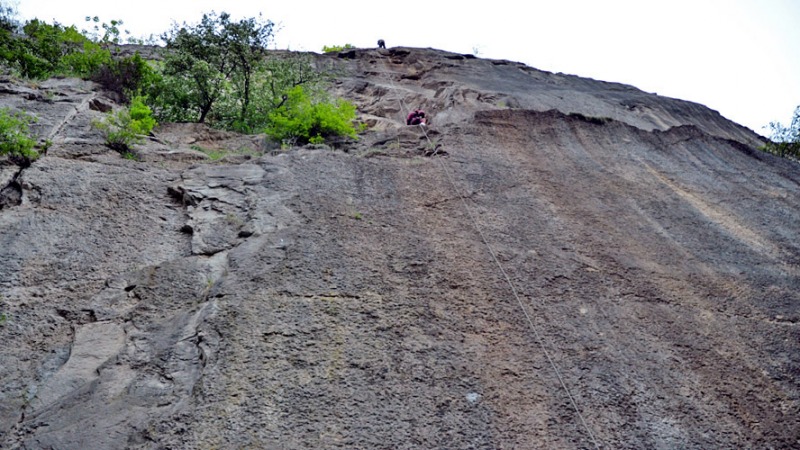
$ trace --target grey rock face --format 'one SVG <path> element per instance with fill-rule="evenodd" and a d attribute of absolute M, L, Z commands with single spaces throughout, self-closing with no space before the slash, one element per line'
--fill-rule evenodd
<path fill-rule="evenodd" d="M 105 147 L 90 123 L 109 101 L 89 83 L 55 79 L 35 88 L 14 85 L 4 88 L 0 103 L 39 114 L 36 132 L 53 140 L 51 151 L 26 169 L 0 164 L 0 187 L 17 186 L 0 209 L 0 447 L 13 449 L 326 448 L 788 448 L 798 445 L 800 386 L 796 380 L 800 291 L 800 176 L 795 163 L 755 151 L 758 136 L 698 105 L 646 94 L 631 87 L 536 71 L 515 63 L 472 59 L 429 49 L 355 50 L 346 58 L 320 56 L 320 64 L 337 64 L 344 75 L 336 89 L 355 102 L 373 129 L 341 150 L 306 148 L 271 154 L 261 138 L 219 133 L 199 125 L 163 125 L 130 162 Z M 406 127 L 400 99 L 430 111 L 431 128 Z M 215 164 L 201 150 L 214 147 L 228 150 L 236 156 Z"/>

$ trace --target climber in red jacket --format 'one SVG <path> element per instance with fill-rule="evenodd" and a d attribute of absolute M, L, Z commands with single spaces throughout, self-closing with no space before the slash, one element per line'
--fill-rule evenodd
<path fill-rule="evenodd" d="M 426 125 L 427 123 L 425 112 L 419 109 L 416 109 L 408 114 L 407 119 L 407 125 Z"/>

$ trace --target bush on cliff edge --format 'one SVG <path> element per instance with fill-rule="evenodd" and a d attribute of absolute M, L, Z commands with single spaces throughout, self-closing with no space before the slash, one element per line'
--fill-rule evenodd
<path fill-rule="evenodd" d="M 134 145 L 142 142 L 145 136 L 151 133 L 156 124 L 149 107 L 145 104 L 140 96 L 132 100 L 130 108 L 122 108 L 116 111 L 109 112 L 103 120 L 94 121 L 92 125 L 104 134 L 107 146 L 125 155 L 129 153 Z"/>
<path fill-rule="evenodd" d="M 356 117 L 356 107 L 351 103 L 344 100 L 330 101 L 324 93 L 319 93 L 314 96 L 310 95 L 302 86 L 297 86 L 289 91 L 286 102 L 280 107 L 271 112 L 266 132 L 269 136 L 286 144 L 303 144 L 307 143 L 318 144 L 333 136 L 345 136 L 356 139 L 356 131 L 353 124 Z"/>
<path fill-rule="evenodd" d="M 31 136 L 29 130 L 29 124 L 35 122 L 35 118 L 21 112 L 12 112 L 7 108 L 0 108 L 0 156 L 9 155 L 16 164 L 27 165 L 39 156 L 38 152 L 34 149 L 36 142 Z"/>
<path fill-rule="evenodd" d="M 791 124 L 788 127 L 778 122 L 771 122 L 768 127 L 771 133 L 771 141 L 764 146 L 761 150 L 783 157 L 787 157 L 795 159 L 800 159 L 800 105 L 795 110 Z"/>

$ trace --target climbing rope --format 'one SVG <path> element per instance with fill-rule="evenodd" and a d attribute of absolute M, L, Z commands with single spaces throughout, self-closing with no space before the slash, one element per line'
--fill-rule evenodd
<path fill-rule="evenodd" d="M 499 260 L 488 240 L 475 215 L 457 185 L 452 174 L 445 164 L 442 158 L 437 158 L 441 169 L 445 174 L 454 191 L 456 192 L 474 227 L 480 236 L 492 259 L 510 288 L 532 331 L 541 349 L 553 370 L 561 387 L 569 399 L 571 405 L 596 449 L 602 448 L 580 410 L 574 397 L 567 386 L 560 370 L 552 357 L 544 338 L 539 331 L 521 298 L 514 284 Z M 422 131 L 429 145 L 433 146 L 425 125 L 418 125 Z M 398 96 L 398 102 L 404 115 L 410 111 L 403 102 L 402 96 Z M 388 74 L 387 79 L 395 92 L 401 92 Z M 438 151 L 438 146 L 430 156 L 435 156 Z M 385 60 L 384 56 L 379 53 L 380 57 Z M 382 72 L 387 75 L 389 71 Z"/>

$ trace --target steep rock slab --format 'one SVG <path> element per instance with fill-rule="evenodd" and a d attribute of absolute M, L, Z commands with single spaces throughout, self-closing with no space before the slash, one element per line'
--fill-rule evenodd
<path fill-rule="evenodd" d="M 235 165 L 184 166 L 164 160 L 125 161 L 104 149 L 85 125 L 96 110 L 80 110 L 60 128 L 77 143 L 58 142 L 53 153 L 19 174 L 19 204 L 0 211 L 0 293 L 6 319 L 0 326 L 0 359 L 15 363 L 0 365 L 0 441 L 4 448 L 191 448 L 195 447 L 390 448 L 755 448 L 796 446 L 800 396 L 796 379 L 798 344 L 798 175 L 794 164 L 752 150 L 757 137 L 699 107 L 615 85 L 427 50 L 408 49 L 377 54 L 357 50 L 339 59 L 360 78 L 341 81 L 339 88 L 366 107 L 382 133 L 360 141 L 352 155 L 324 150 L 300 150 Z M 431 130 L 402 127 L 405 106 L 416 103 L 435 113 Z M 442 146 L 436 158 L 420 158 L 431 136 Z M 90 92 L 76 93 L 73 103 L 83 104 Z"/>
<path fill-rule="evenodd" d="M 293 153 L 282 158 L 292 178 L 272 180 L 277 191 L 292 191 L 290 207 L 304 221 L 230 250 L 228 275 L 219 286 L 220 312 L 214 319 L 227 336 L 198 386 L 206 406 L 156 423 L 163 446 L 409 447 L 465 447 L 578 448 L 594 446 L 696 448 L 793 444 L 798 404 L 798 386 L 789 376 L 794 370 L 798 273 L 792 267 L 799 251 L 786 237 L 797 231 L 797 178 L 788 162 L 767 157 L 762 163 L 733 143 L 688 130 L 655 134 L 617 123 L 601 124 L 557 113 L 512 112 L 481 116 L 469 132 L 445 134 L 454 187 L 436 159 L 368 159 L 321 151 Z M 541 341 L 523 315 L 462 205 L 463 196 L 517 289 Z M 738 179 L 734 176 L 755 163 L 764 177 Z M 722 184 L 702 174 L 707 170 L 731 173 Z M 765 192 L 774 192 L 775 203 L 751 202 Z M 551 353 L 558 375 L 544 354 L 542 344 Z"/>
<path fill-rule="evenodd" d="M 74 333 L 62 330 L 67 352 L 38 380 L 31 382 L 28 389 L 29 404 L 4 403 L 8 417 L 6 441 L 11 447 L 120 448 L 150 442 L 153 431 L 148 425 L 163 417 L 182 416 L 194 403 L 195 384 L 203 375 L 206 364 L 215 360 L 221 331 L 212 320 L 219 308 L 218 299 L 225 296 L 220 290 L 229 273 L 228 248 L 253 246 L 246 241 L 289 226 L 297 221 L 282 202 L 287 196 L 278 189 L 267 189 L 289 173 L 279 165 L 266 163 L 262 165 L 218 166 L 199 166 L 182 173 L 183 185 L 169 186 L 161 180 L 160 187 L 167 207 L 179 213 L 186 206 L 186 219 L 203 239 L 195 242 L 201 249 L 208 249 L 208 242 L 224 242 L 223 246 L 212 251 L 189 252 L 185 242 L 187 225 L 174 224 L 170 234 L 162 232 L 162 239 L 176 239 L 164 261 L 132 271 L 109 271 L 102 285 L 89 290 L 59 311 L 65 320 L 87 323 L 75 326 Z M 98 192 L 86 192 L 78 199 L 66 193 L 86 188 L 78 175 L 71 186 L 62 186 L 60 195 L 79 205 L 83 202 L 108 202 L 120 195 L 112 186 L 103 184 L 103 175 L 86 173 L 85 177 L 104 187 Z M 51 187 L 36 190 L 39 183 L 35 170 L 29 174 L 27 188 L 34 193 L 20 212 L 47 206 L 54 196 Z M 137 224 L 124 215 L 113 220 L 124 229 L 115 243 L 121 245 L 128 234 L 136 231 Z M 226 242 L 227 230 L 215 228 L 221 221 L 239 232 Z M 177 203 L 176 192 L 183 192 L 186 200 L 197 205 Z M 59 207 L 67 212 L 75 204 L 61 200 Z M 28 318 L 21 314 L 14 318 L 13 325 Z M 84 216 L 72 219 L 78 224 L 92 217 Z M 148 232 L 139 231 L 138 238 L 146 236 Z M 108 214 L 112 217 L 120 211 L 115 209 Z M 24 286 L 16 286 L 20 296 Z M 127 173 L 124 168 L 114 176 Z M 76 231 L 63 230 L 73 236 Z M 16 247 L 6 249 L 13 254 Z M 292 186 L 284 180 L 282 186 Z"/>
<path fill-rule="evenodd" d="M 62 367 L 39 388 L 35 398 L 31 405 L 33 412 L 50 407 L 59 400 L 86 385 L 94 382 L 99 376 L 101 366 L 108 362 L 112 357 L 117 355 L 124 343 L 124 331 L 118 324 L 100 322 L 87 324 L 79 327 L 76 331 L 74 340 L 70 350 L 70 357 Z"/>
<path fill-rule="evenodd" d="M 45 157 L 23 171 L 18 178 L 21 188 L 21 205 L 3 210 L 0 216 L 0 260 L 0 295 L 5 319 L 0 329 L 2 341 L 15 344 L 0 348 L 0 357 L 5 363 L 0 366 L 0 396 L 2 400 L 0 428 L 4 443 L 10 429 L 16 426 L 37 396 L 69 359 L 76 333 L 98 320 L 91 303 L 91 296 L 103 287 L 108 279 L 134 269 L 190 254 L 189 239 L 179 231 L 185 220 L 183 209 L 167 196 L 167 187 L 174 177 L 169 171 L 156 168 L 144 172 L 134 164 L 115 166 Z M 79 379 L 70 375 L 65 379 Z"/>

